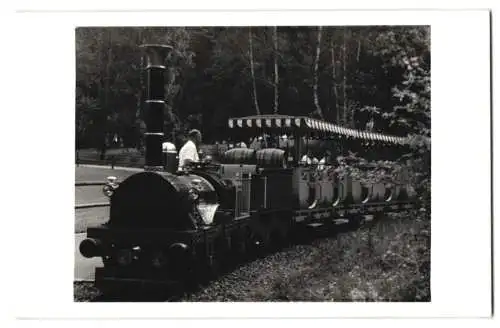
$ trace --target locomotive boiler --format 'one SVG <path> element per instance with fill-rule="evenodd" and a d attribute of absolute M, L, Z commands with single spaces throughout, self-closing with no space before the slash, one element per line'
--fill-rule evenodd
<path fill-rule="evenodd" d="M 349 174 L 340 175 L 335 165 L 301 164 L 300 159 L 307 150 L 309 140 L 329 140 L 326 147 L 340 154 L 346 154 L 348 149 L 360 149 L 371 153 L 392 155 L 404 152 L 407 145 L 405 138 L 349 129 L 330 123 L 310 118 L 281 115 L 263 115 L 228 119 L 228 126 L 235 136 L 244 134 L 277 136 L 288 135 L 287 144 L 273 143 L 263 149 L 235 148 L 224 152 L 220 165 L 207 162 L 194 163 L 184 172 L 166 172 L 162 153 L 164 101 L 164 75 L 167 58 L 172 48 L 161 45 L 144 45 L 147 58 L 147 98 L 145 102 L 146 148 L 144 172 L 137 173 L 122 181 L 109 178 L 104 190 L 110 201 L 110 219 L 101 226 L 87 229 L 87 238 L 79 245 L 80 253 L 87 258 L 101 257 L 104 265 L 96 269 L 95 280 L 97 287 L 106 287 L 114 283 L 163 284 L 190 279 L 204 279 L 213 277 L 226 262 L 265 250 L 273 250 L 286 245 L 292 235 L 307 229 L 321 227 L 333 227 L 343 222 L 381 213 L 407 210 L 415 206 L 416 195 L 404 171 L 391 183 L 378 182 L 366 183 Z"/>

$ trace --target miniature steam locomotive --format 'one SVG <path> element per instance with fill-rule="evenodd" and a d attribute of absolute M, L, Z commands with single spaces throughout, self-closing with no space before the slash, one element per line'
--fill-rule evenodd
<path fill-rule="evenodd" d="M 339 176 L 333 164 L 319 168 L 316 164 L 300 163 L 301 155 L 307 152 L 308 140 L 329 140 L 341 154 L 354 146 L 379 155 L 405 152 L 406 139 L 344 128 L 330 123 L 311 118 L 280 115 L 243 117 L 229 119 L 228 126 L 235 136 L 268 134 L 277 137 L 284 133 L 290 136 L 286 147 L 271 146 L 263 149 L 236 148 L 226 151 L 217 165 L 210 162 L 196 163 L 183 172 L 168 172 L 164 170 L 162 154 L 163 129 L 164 85 L 163 74 L 166 57 L 171 48 L 165 46 L 147 45 L 148 65 L 148 92 L 146 124 L 146 164 L 144 172 L 137 173 L 120 182 L 110 179 L 104 190 L 110 200 L 110 220 L 102 226 L 87 229 L 87 237 L 79 246 L 81 254 L 88 258 L 101 256 L 104 266 L 96 269 L 95 282 L 98 288 L 110 283 L 169 283 L 195 276 L 212 277 L 224 262 L 233 258 L 239 258 L 262 249 L 275 249 L 286 244 L 292 234 L 308 229 L 360 220 L 367 215 L 407 210 L 415 207 L 416 193 L 404 171 L 390 184 L 379 182 L 366 184 L 350 175 Z"/>

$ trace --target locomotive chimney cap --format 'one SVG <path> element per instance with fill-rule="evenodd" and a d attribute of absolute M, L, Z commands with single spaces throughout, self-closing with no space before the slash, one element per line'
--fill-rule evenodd
<path fill-rule="evenodd" d="M 164 48 L 166 50 L 172 50 L 173 48 L 173 47 L 169 45 L 159 44 L 143 44 L 138 47 L 145 48 Z"/>
<path fill-rule="evenodd" d="M 147 68 L 152 67 L 158 67 L 163 69 L 167 68 L 164 65 L 168 54 L 173 50 L 173 46 L 158 44 L 145 44 L 138 46 L 146 52 L 148 57 Z"/>

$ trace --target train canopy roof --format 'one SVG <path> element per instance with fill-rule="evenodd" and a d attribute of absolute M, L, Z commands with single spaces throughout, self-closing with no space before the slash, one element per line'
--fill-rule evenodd
<path fill-rule="evenodd" d="M 274 115 L 258 115 L 256 116 L 251 116 L 235 118 L 230 118 L 228 121 L 229 128 L 234 128 L 272 130 L 277 130 L 286 131 L 286 133 L 292 133 L 299 130 L 303 133 L 316 133 L 370 141 L 402 145 L 407 144 L 407 138 L 387 135 L 365 131 L 346 128 L 335 124 L 308 117 L 300 116 Z"/>

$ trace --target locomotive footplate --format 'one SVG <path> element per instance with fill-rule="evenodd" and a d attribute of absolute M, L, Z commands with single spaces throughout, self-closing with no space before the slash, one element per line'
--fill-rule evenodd
<path fill-rule="evenodd" d="M 163 229 L 138 229 L 126 228 L 124 229 L 102 226 L 101 227 L 91 228 L 87 228 L 87 238 L 100 238 L 111 241 L 111 240 L 115 241 L 118 240 L 133 243 L 138 243 L 146 241 L 149 242 L 167 243 L 172 241 L 189 243 L 191 241 L 201 238 L 203 233 L 199 231 L 180 231 L 180 232 Z"/>

